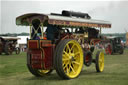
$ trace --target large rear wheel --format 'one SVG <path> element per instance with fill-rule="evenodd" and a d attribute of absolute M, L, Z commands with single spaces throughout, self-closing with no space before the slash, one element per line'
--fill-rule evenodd
<path fill-rule="evenodd" d="M 12 54 L 13 51 L 12 44 L 8 42 L 6 42 L 4 50 L 5 54 L 8 55 Z"/>
<path fill-rule="evenodd" d="M 70 79 L 78 77 L 78 76 L 80 73 L 82 69 L 83 63 L 83 51 L 81 47 L 77 41 L 69 39 L 67 39 L 62 41 L 61 41 L 56 48 L 56 53 L 55 57 L 54 57 L 56 61 L 53 63 L 55 63 L 56 71 L 60 77 L 62 77 L 64 79 Z"/>

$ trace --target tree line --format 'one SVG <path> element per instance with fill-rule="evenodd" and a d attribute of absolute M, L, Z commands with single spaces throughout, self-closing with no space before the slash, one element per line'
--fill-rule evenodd
<path fill-rule="evenodd" d="M 21 33 L 12 33 L 0 34 L 0 36 L 14 36 L 12 37 L 21 36 L 29 36 L 29 33 L 23 32 Z M 107 33 L 105 34 L 101 34 L 104 36 L 115 36 L 122 37 L 123 40 L 126 40 L 126 33 L 113 33 L 109 34 L 111 33 Z"/>
<path fill-rule="evenodd" d="M 0 34 L 0 36 L 10 36 L 14 37 L 21 36 L 29 36 L 29 33 L 21 32 L 23 33 L 12 33 Z"/>

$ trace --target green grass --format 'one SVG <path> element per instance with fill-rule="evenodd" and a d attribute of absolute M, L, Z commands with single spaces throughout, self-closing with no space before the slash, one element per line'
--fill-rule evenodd
<path fill-rule="evenodd" d="M 2 77 L 6 77 L 14 75 L 17 73 L 20 73 L 27 72 L 27 68 L 25 64 L 26 64 L 26 60 L 25 56 L 26 58 L 26 53 L 22 53 L 19 55 L 15 55 L 17 54 L 9 55 L 9 56 L 2 54 L 4 55 L 0 55 L 0 76 Z"/>
<path fill-rule="evenodd" d="M 63 80 L 57 75 L 55 71 L 50 75 L 39 78 L 36 77 L 31 74 L 28 70 L 26 66 L 26 53 L 22 53 L 19 55 L 15 55 L 15 54 L 7 56 L 5 55 L 0 55 L 0 85 L 128 85 L 128 50 L 125 50 L 124 54 L 122 55 L 105 55 L 105 67 L 104 72 L 100 73 L 96 73 L 95 66 L 95 64 L 93 64 L 89 67 L 86 67 L 84 66 L 82 71 L 79 77 L 74 79 L 68 80 Z"/>

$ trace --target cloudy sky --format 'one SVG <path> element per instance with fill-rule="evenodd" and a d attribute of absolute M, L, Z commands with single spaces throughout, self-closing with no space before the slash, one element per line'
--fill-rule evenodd
<path fill-rule="evenodd" d="M 92 17 L 94 19 L 104 20 L 109 21 L 112 23 L 112 28 L 110 29 L 103 29 L 102 32 L 105 33 L 124 33 L 126 28 L 127 32 L 128 30 L 128 1 L 121 1 L 123 0 L 115 1 L 91 1 L 82 1 L 78 0 L 72 1 L 54 1 L 39 1 L 35 0 L 31 1 L 31 0 L 12 1 L 8 0 L 5 0 L 0 2 L 1 9 L 0 10 L 1 11 L 0 18 L 0 34 L 5 33 L 14 33 L 29 32 L 29 28 L 24 26 L 25 27 L 17 26 L 16 27 L 15 21 L 16 17 L 26 13 L 43 13 L 47 14 L 52 12 L 57 13 L 61 13 L 62 10 L 69 10 L 73 11 L 89 13 Z"/>

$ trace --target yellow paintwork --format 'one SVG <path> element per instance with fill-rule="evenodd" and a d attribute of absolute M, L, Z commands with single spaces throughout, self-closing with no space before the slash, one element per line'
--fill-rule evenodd
<path fill-rule="evenodd" d="M 81 47 L 77 41 L 73 40 L 70 41 L 65 45 L 62 56 L 62 63 L 63 69 L 65 73 L 69 78 L 73 78 L 77 77 L 80 73 L 82 69 L 83 63 L 83 52 Z"/>
<path fill-rule="evenodd" d="M 101 72 L 104 70 L 104 53 L 102 52 L 100 52 L 99 57 L 99 61 L 98 61 L 100 73 Z"/>
<path fill-rule="evenodd" d="M 38 71 L 42 74 L 47 74 L 50 70 L 40 70 Z"/>

